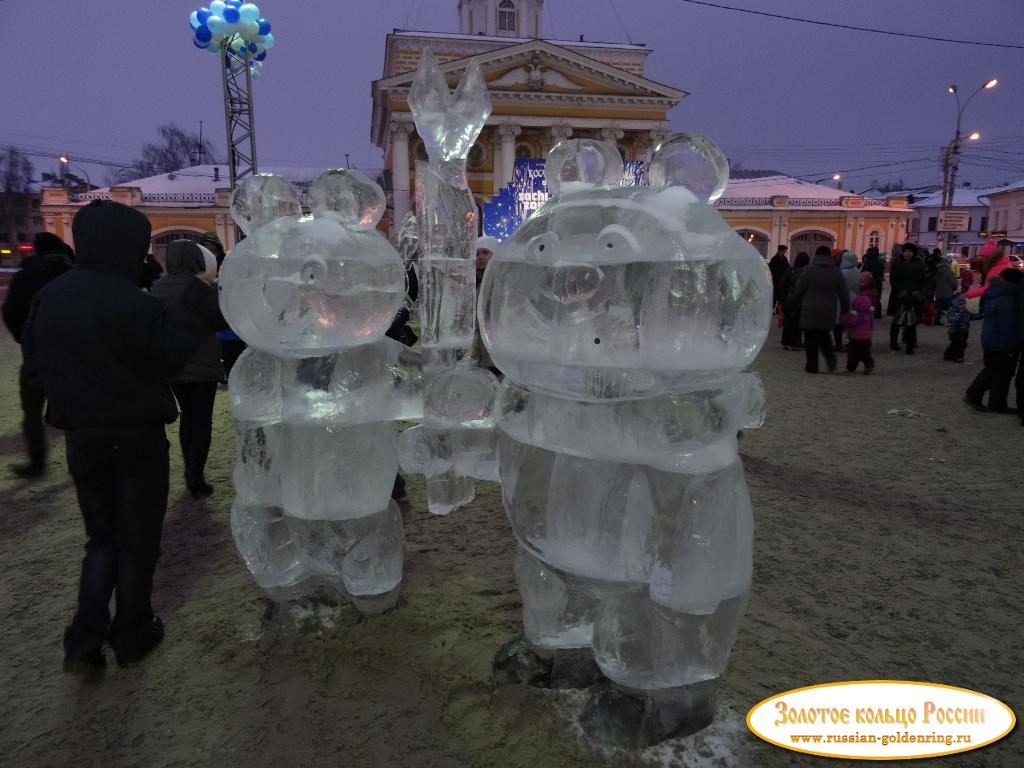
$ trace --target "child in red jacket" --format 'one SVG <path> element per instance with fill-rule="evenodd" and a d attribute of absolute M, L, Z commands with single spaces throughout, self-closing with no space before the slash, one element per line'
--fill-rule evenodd
<path fill-rule="evenodd" d="M 850 373 L 855 371 L 859 363 L 864 362 L 864 375 L 871 374 L 874 368 L 874 362 L 871 352 L 872 337 L 874 324 L 873 297 L 874 293 L 873 276 L 869 273 L 863 271 L 860 275 L 860 287 L 859 294 L 853 300 L 850 313 L 844 319 L 849 339 L 847 359 L 847 369 Z"/>

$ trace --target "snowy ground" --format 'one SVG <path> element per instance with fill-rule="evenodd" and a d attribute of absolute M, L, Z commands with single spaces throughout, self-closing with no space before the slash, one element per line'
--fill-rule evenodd
<path fill-rule="evenodd" d="M 491 685 L 491 655 L 518 630 L 519 602 L 512 578 L 512 540 L 495 485 L 484 485 L 475 504 L 444 519 L 424 512 L 422 483 L 410 480 L 405 587 L 398 611 L 365 621 L 344 608 L 326 624 L 287 630 L 263 620 L 265 605 L 236 555 L 229 532 L 230 476 L 234 446 L 225 397 L 219 394 L 209 478 L 218 491 L 206 504 L 190 501 L 176 463 L 154 600 L 167 625 L 167 640 L 141 668 L 122 670 L 112 665 L 102 683 L 84 684 L 60 672 L 60 632 L 71 615 L 83 536 L 57 433 L 46 481 L 27 485 L 0 471 L 0 752 L 4 766 L 274 766 L 331 766 L 561 768 L 568 766 L 818 766 L 844 763 L 776 749 L 752 736 L 743 725 L 748 707 L 774 693 L 819 682 L 874 678 L 928 680 L 985 691 L 1024 713 L 1024 530 L 1021 486 L 1024 430 L 1012 417 L 976 414 L 959 401 L 981 355 L 975 345 L 965 367 L 940 361 L 945 328 L 923 328 L 917 356 L 890 355 L 881 327 L 876 375 L 805 375 L 802 354 L 781 351 L 775 331 L 755 367 L 764 377 L 769 399 L 768 424 L 741 443 L 758 522 L 752 599 L 722 687 L 716 724 L 698 736 L 632 756 L 594 748 L 579 737 L 573 721 L 582 696 Z M 0 454 L 4 461 L 20 459 L 16 346 L 0 338 Z M 1024 765 L 1024 739 L 1018 731 L 995 746 L 933 761 L 935 765 L 994 768 Z M 921 416 L 886 415 L 894 408 L 911 409 Z"/>

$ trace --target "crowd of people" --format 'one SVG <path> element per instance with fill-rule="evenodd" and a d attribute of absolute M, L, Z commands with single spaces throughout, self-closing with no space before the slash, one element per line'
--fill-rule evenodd
<path fill-rule="evenodd" d="M 837 353 L 847 350 L 847 370 L 852 373 L 863 363 L 865 375 L 876 369 L 871 347 L 875 321 L 882 319 L 882 294 L 887 272 L 889 287 L 886 315 L 890 317 L 889 344 L 891 351 L 913 355 L 918 347 L 917 329 L 920 324 L 946 325 L 949 342 L 942 356 L 945 361 L 964 363 L 972 320 L 980 320 L 984 367 L 965 392 L 964 401 L 976 410 L 1019 415 L 1024 426 L 1024 277 L 993 239 L 980 248 L 976 261 L 962 266 L 946 258 L 938 249 L 922 252 L 911 242 L 893 249 L 897 255 L 889 265 L 876 247 L 869 248 L 861 261 L 851 251 L 820 246 L 812 258 L 802 251 L 790 264 L 786 246 L 781 246 L 769 262 L 776 312 L 782 329 L 781 342 L 784 349 L 805 351 L 805 371 L 818 374 L 820 358 L 824 358 L 829 373 L 838 369 Z M 1016 407 L 1008 405 L 1010 386 L 1015 381 Z"/>

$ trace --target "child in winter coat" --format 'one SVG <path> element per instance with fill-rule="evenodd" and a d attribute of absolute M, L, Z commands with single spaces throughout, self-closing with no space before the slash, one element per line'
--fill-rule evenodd
<path fill-rule="evenodd" d="M 859 279 L 859 293 L 853 300 L 850 314 L 843 316 L 848 335 L 847 356 L 847 369 L 850 373 L 855 371 L 859 363 L 864 362 L 864 375 L 871 374 L 875 366 L 871 351 L 872 338 L 874 323 L 874 306 L 873 299 L 874 291 L 873 276 L 867 272 L 861 272 Z"/>
<path fill-rule="evenodd" d="M 947 313 L 947 331 L 949 343 L 943 355 L 943 360 L 964 363 L 964 354 L 968 343 L 971 315 L 967 308 L 965 288 L 952 297 Z"/>

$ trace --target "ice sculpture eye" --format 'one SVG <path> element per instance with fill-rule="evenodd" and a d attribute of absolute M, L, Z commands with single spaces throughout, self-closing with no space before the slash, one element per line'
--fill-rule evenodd
<path fill-rule="evenodd" d="M 231 214 L 233 219 L 246 235 L 250 235 L 257 229 L 277 219 L 284 217 L 302 215 L 299 195 L 286 178 L 272 174 L 257 174 L 242 181 L 233 191 L 231 201 Z"/>
<path fill-rule="evenodd" d="M 651 188 L 684 187 L 700 199 L 712 203 L 721 197 L 727 186 L 729 175 L 728 160 L 717 144 L 702 135 L 687 133 L 674 133 L 656 147 L 648 173 Z"/>
<path fill-rule="evenodd" d="M 550 298 L 562 304 L 569 304 L 587 301 L 595 295 L 603 279 L 603 272 L 598 267 L 584 264 L 564 265 L 548 268 L 545 272 L 541 287 L 542 292 Z"/>
<path fill-rule="evenodd" d="M 635 255 L 640 251 L 639 241 L 631 231 L 621 225 L 609 225 L 602 230 L 597 239 L 597 247 L 600 253 L 606 256 L 617 254 Z"/>
<path fill-rule="evenodd" d="M 610 143 L 588 139 L 570 139 L 561 141 L 549 152 L 546 162 L 546 182 L 552 195 L 559 195 L 600 186 L 619 186 L 623 173 L 623 163 L 618 149 Z"/>
<path fill-rule="evenodd" d="M 560 240 L 557 234 L 550 232 L 546 232 L 530 241 L 527 247 L 527 255 L 531 260 L 549 262 L 554 261 L 557 257 L 560 250 Z"/>
<path fill-rule="evenodd" d="M 343 169 L 332 169 L 322 173 L 310 187 L 308 194 L 310 208 L 315 216 L 336 215 L 346 226 L 371 228 L 376 226 L 384 212 L 386 204 L 384 192 L 379 185 L 358 171 Z"/>
<path fill-rule="evenodd" d="M 303 283 L 312 284 L 323 281 L 327 274 L 327 266 L 325 261 L 322 257 L 314 256 L 306 259 L 302 266 L 300 278 Z"/>

